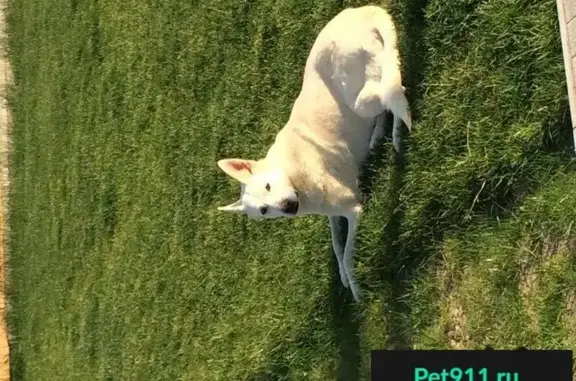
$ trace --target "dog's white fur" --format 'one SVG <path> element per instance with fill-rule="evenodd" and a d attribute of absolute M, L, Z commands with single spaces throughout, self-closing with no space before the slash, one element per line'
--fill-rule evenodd
<path fill-rule="evenodd" d="M 294 104 L 289 120 L 277 135 L 265 158 L 259 160 L 227 159 L 218 161 L 218 166 L 227 174 L 243 185 L 240 200 L 218 210 L 245 214 L 253 218 L 271 218 L 283 216 L 324 215 L 329 218 L 334 252 L 338 261 L 340 277 L 344 286 L 350 288 L 357 302 L 361 295 L 353 270 L 353 257 L 357 227 L 362 208 L 360 202 L 358 183 L 359 170 L 370 151 L 383 135 L 384 114 L 390 110 L 394 116 L 394 146 L 398 151 L 397 134 L 402 121 L 411 129 L 411 115 L 402 83 L 396 32 L 391 16 L 382 8 L 373 6 L 345 9 L 330 21 L 319 34 L 307 59 L 301 91 Z M 339 217 L 345 217 L 349 223 L 345 247 L 340 244 L 337 235 L 337 222 Z"/>

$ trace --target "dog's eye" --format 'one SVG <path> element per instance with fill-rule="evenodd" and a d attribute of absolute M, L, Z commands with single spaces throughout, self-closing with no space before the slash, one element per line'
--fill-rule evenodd
<path fill-rule="evenodd" d="M 269 183 L 267 183 L 265 187 L 266 190 L 269 191 L 270 191 L 271 188 Z"/>
<path fill-rule="evenodd" d="M 267 213 L 268 209 L 268 207 L 264 206 L 260 208 L 260 211 L 262 215 L 265 215 Z"/>

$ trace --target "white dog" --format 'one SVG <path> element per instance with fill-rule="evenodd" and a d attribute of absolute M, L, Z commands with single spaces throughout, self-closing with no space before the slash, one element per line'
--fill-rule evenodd
<path fill-rule="evenodd" d="M 294 104 L 289 120 L 277 135 L 265 158 L 259 160 L 227 159 L 218 161 L 219 168 L 242 184 L 241 199 L 218 210 L 245 214 L 253 218 L 290 217 L 315 214 L 327 216 L 330 222 L 333 248 L 338 261 L 340 278 L 343 285 L 350 288 L 357 302 L 361 295 L 353 270 L 353 256 L 358 222 L 362 209 L 359 196 L 358 177 L 360 168 L 369 153 L 383 135 L 384 114 L 389 110 L 394 116 L 394 147 L 398 150 L 397 134 L 402 122 L 411 130 L 411 114 L 402 83 L 396 32 L 391 16 L 382 8 L 374 6 L 345 9 L 331 20 L 319 34 L 307 59 L 301 91 Z M 344 249 L 337 238 L 337 221 L 340 216 L 348 220 L 348 231 Z"/>

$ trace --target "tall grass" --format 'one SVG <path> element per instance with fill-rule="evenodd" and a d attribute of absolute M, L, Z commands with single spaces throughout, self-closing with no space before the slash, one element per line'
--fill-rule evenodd
<path fill-rule="evenodd" d="M 575 180 L 571 167 L 566 87 L 554 2 L 541 0 L 396 0 L 387 3 L 399 27 L 406 85 L 415 116 L 415 130 L 407 139 L 405 157 L 395 157 L 389 143 L 369 162 L 363 182 L 366 193 L 366 212 L 361 222 L 356 264 L 366 299 L 357 305 L 339 283 L 326 220 L 319 217 L 259 222 L 219 213 L 215 207 L 234 201 L 240 189 L 217 169 L 216 160 L 225 157 L 257 158 L 263 154 L 287 118 L 300 87 L 305 58 L 318 31 L 343 7 L 368 3 L 293 0 L 231 1 L 9 0 L 10 55 L 16 81 L 10 97 L 13 119 L 12 191 L 10 199 L 11 248 L 10 326 L 15 338 L 10 352 L 14 380 L 347 380 L 368 380 L 370 350 L 386 347 L 448 348 L 453 347 L 576 347 L 574 243 L 572 224 L 576 213 Z"/>

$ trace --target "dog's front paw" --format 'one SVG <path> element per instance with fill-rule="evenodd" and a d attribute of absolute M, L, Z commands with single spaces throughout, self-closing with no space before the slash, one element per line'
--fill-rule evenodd
<path fill-rule="evenodd" d="M 350 285 L 350 289 L 356 302 L 360 302 L 362 298 L 362 294 L 360 289 L 359 288 L 355 283 L 351 283 Z"/>

